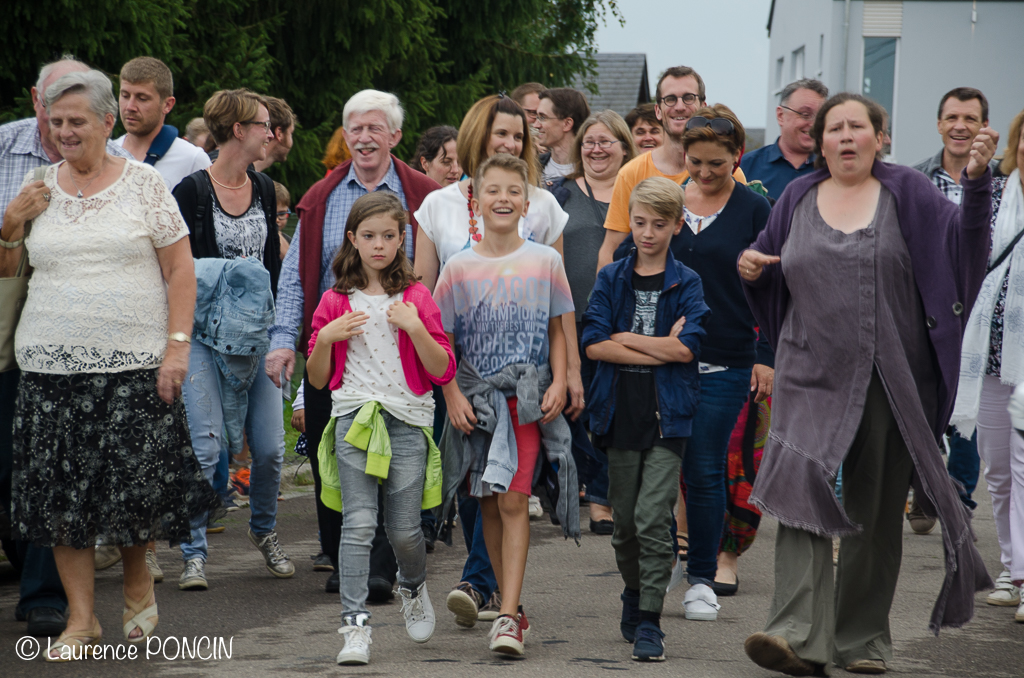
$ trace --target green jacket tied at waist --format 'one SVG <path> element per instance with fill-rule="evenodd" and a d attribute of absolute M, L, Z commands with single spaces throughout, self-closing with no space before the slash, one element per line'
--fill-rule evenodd
<path fill-rule="evenodd" d="M 381 413 L 382 405 L 376 401 L 369 401 L 360 409 L 344 439 L 348 444 L 367 452 L 366 474 L 387 479 L 391 457 L 391 446 L 387 428 Z M 317 451 L 321 481 L 321 500 L 326 507 L 342 512 L 342 497 L 335 450 L 335 434 L 337 417 L 332 417 L 325 429 Z M 434 444 L 432 427 L 418 427 L 425 435 L 428 445 L 424 487 L 421 508 L 429 509 L 440 505 L 442 496 L 442 469 L 440 449 Z"/>

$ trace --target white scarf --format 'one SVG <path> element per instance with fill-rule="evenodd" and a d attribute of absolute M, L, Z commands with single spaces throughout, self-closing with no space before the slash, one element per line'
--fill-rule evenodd
<path fill-rule="evenodd" d="M 963 437 L 970 437 L 975 429 L 980 403 L 980 396 L 990 350 L 990 330 L 995 306 L 1008 270 L 1010 275 L 1005 305 L 1000 374 L 1001 383 L 1012 386 L 1024 383 L 1024 237 L 1009 255 L 999 266 L 986 276 L 964 332 L 958 390 L 951 422 Z M 989 266 L 997 258 L 1024 227 L 1024 197 L 1018 168 L 1013 171 L 1005 185 L 992 233 L 992 249 L 989 259 Z"/>

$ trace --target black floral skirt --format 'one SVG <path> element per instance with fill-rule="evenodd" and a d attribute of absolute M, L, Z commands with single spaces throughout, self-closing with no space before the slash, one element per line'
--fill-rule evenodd
<path fill-rule="evenodd" d="M 88 549 L 100 539 L 111 545 L 134 546 L 158 539 L 174 543 L 191 541 L 190 520 L 210 510 L 215 517 L 223 512 L 223 504 L 204 476 L 192 448 L 184 404 L 180 397 L 170 406 L 157 395 L 155 368 L 113 373 L 50 374 L 22 372 L 14 413 L 13 448 L 13 536 L 44 547 L 63 546 Z"/>

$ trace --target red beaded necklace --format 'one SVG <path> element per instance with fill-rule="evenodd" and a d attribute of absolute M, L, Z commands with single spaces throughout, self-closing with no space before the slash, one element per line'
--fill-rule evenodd
<path fill-rule="evenodd" d="M 479 231 L 472 206 L 473 192 L 473 187 L 471 182 L 468 187 L 468 197 L 467 204 L 469 212 L 469 230 L 470 236 L 474 241 L 479 242 L 482 240 L 482 236 Z"/>

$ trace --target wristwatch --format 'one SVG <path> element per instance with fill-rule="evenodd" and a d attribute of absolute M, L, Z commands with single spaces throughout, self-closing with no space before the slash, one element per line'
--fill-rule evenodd
<path fill-rule="evenodd" d="M 191 339 L 189 335 L 183 332 L 173 332 L 168 335 L 168 340 L 173 341 L 188 343 L 191 343 Z"/>

